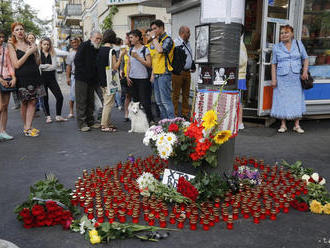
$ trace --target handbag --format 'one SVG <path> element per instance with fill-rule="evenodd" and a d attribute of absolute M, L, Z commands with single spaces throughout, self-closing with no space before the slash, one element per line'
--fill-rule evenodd
<path fill-rule="evenodd" d="M 2 61 L 1 66 L 1 71 L 0 75 L 1 79 L 5 80 L 6 82 L 7 80 L 7 85 L 10 87 L 4 87 L 0 82 L 0 91 L 5 92 L 11 92 L 16 90 L 16 87 L 11 87 L 10 82 L 12 79 L 13 78 L 3 78 L 3 74 L 4 60 L 5 50 L 5 46 L 3 45 Z"/>
<path fill-rule="evenodd" d="M 308 69 L 307 75 L 308 73 L 308 78 L 304 80 L 303 79 L 299 79 L 301 80 L 301 85 L 303 89 L 309 89 L 313 88 L 313 84 L 314 80 L 309 71 Z M 303 68 L 304 64 L 303 60 L 301 60 L 302 66 L 300 73 L 301 76 L 303 73 Z M 296 41 L 300 55 L 301 55 L 301 53 L 299 45 L 297 39 Z"/>
<path fill-rule="evenodd" d="M 116 93 L 121 91 L 121 85 L 119 77 L 119 73 L 116 71 L 112 70 L 112 55 L 113 49 L 110 49 L 109 56 L 109 66 L 106 67 L 106 73 L 107 87 L 106 91 L 108 96 Z"/>

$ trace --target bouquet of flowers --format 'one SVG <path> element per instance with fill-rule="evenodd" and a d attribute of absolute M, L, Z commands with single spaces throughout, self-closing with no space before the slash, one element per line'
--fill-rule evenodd
<path fill-rule="evenodd" d="M 199 194 L 198 190 L 188 181 L 183 177 L 180 177 L 178 181 L 177 187 L 177 191 L 183 195 L 184 196 L 191 199 L 192 201 L 196 201 L 197 198 Z"/>
<path fill-rule="evenodd" d="M 252 185 L 257 185 L 261 184 L 261 180 L 259 171 L 257 169 L 251 168 L 247 166 L 239 166 L 238 169 L 233 171 L 233 176 L 237 178 L 239 182 L 244 184 L 246 183 Z"/>
<path fill-rule="evenodd" d="M 51 226 L 61 224 L 65 230 L 69 228 L 74 216 L 79 215 L 79 210 L 72 205 L 70 196 L 71 190 L 69 189 L 65 189 L 63 185 L 59 183 L 57 179 L 53 174 L 46 175 L 46 180 L 39 181 L 30 188 L 30 193 L 28 200 L 17 206 L 14 212 L 17 214 L 17 219 L 23 222 L 25 228 L 39 227 L 44 226 Z"/>
<path fill-rule="evenodd" d="M 151 126 L 147 131 L 143 140 L 143 142 L 146 146 L 150 145 L 153 149 L 155 153 L 159 155 L 163 159 L 173 159 L 177 162 L 192 162 L 193 166 L 197 167 L 201 165 L 204 160 L 211 166 L 216 167 L 217 165 L 217 152 L 221 145 L 227 141 L 232 135 L 231 131 L 227 130 L 219 130 L 219 126 L 220 122 L 215 111 L 214 110 L 210 110 L 204 114 L 201 123 L 196 120 L 189 122 L 182 118 L 164 119 L 159 122 L 157 126 Z"/>

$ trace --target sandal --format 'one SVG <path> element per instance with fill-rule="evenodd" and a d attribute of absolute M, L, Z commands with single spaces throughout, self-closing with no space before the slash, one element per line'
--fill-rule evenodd
<path fill-rule="evenodd" d="M 293 131 L 294 131 L 300 134 L 304 133 L 304 130 L 299 126 L 295 126 L 294 128 L 293 126 Z"/>
<path fill-rule="evenodd" d="M 102 127 L 101 130 L 103 132 L 112 132 L 112 129 L 109 127 Z"/>
<path fill-rule="evenodd" d="M 116 126 L 112 125 L 110 125 L 109 128 L 112 129 L 112 132 L 117 132 L 118 130 Z"/>
<path fill-rule="evenodd" d="M 25 136 L 28 137 L 38 137 L 39 135 L 40 134 L 30 129 L 26 129 L 23 131 Z"/>
<path fill-rule="evenodd" d="M 64 118 L 61 116 L 56 116 L 55 119 L 56 122 L 64 122 L 68 120 L 69 119 Z"/>
<path fill-rule="evenodd" d="M 46 118 L 46 122 L 47 124 L 52 123 L 52 119 L 51 116 L 47 116 Z"/>
<path fill-rule="evenodd" d="M 287 131 L 287 127 L 281 126 L 279 130 L 278 128 L 278 133 L 283 133 Z"/>

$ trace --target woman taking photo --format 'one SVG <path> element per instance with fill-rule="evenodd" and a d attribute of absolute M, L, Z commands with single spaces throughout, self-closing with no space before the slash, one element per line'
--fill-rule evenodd
<path fill-rule="evenodd" d="M 103 106 L 101 124 L 101 131 L 106 132 L 116 132 L 118 128 L 111 124 L 110 115 L 115 102 L 115 94 L 108 94 L 107 86 L 106 67 L 109 66 L 109 54 L 112 49 L 111 59 L 112 57 L 112 67 L 113 73 L 117 73 L 123 58 L 127 51 L 121 48 L 120 54 L 117 60 L 115 49 L 114 51 L 113 47 L 116 41 L 116 33 L 111 30 L 106 30 L 103 35 L 103 41 L 102 41 L 104 45 L 100 48 L 97 58 L 97 66 L 98 78 L 103 94 Z"/>
<path fill-rule="evenodd" d="M 132 46 L 129 51 L 129 57 L 127 71 L 127 82 L 129 87 L 130 87 L 129 91 L 132 98 L 134 102 L 140 102 L 143 106 L 146 112 L 148 122 L 152 121 L 151 102 L 151 84 L 149 80 L 150 76 L 147 68 L 151 68 L 151 57 L 149 49 L 143 45 L 142 33 L 138 30 L 132 30 L 129 35 L 130 42 Z"/>
<path fill-rule="evenodd" d="M 45 91 L 40 79 L 39 66 L 40 60 L 37 46 L 28 42 L 25 36 L 24 27 L 22 23 L 15 22 L 11 25 L 12 37 L 12 43 L 8 44 L 9 53 L 11 61 L 15 69 L 15 73 L 17 81 L 18 95 L 21 102 L 21 113 L 24 125 L 24 135 L 30 137 L 35 137 L 39 135 L 39 130 L 32 127 L 32 124 L 34 116 L 37 99 L 45 95 Z"/>
<path fill-rule="evenodd" d="M 270 116 L 281 119 L 281 125 L 277 132 L 283 133 L 287 131 L 286 120 L 295 120 L 293 131 L 300 133 L 304 133 L 304 130 L 300 126 L 299 121 L 306 109 L 304 99 L 304 95 L 300 79 L 308 79 L 308 56 L 304 47 L 301 41 L 297 41 L 294 39 L 293 28 L 289 25 L 281 27 L 280 34 L 280 38 L 281 42 L 277 44 L 273 47 L 272 64 L 272 86 L 274 87 L 273 96 L 273 100 L 271 112 Z M 300 71 L 303 66 L 303 74 L 300 76 Z"/>
<path fill-rule="evenodd" d="M 0 141 L 5 140 L 12 140 L 13 137 L 6 133 L 6 128 L 8 117 L 8 106 L 10 98 L 10 91 L 5 91 L 5 88 L 11 87 L 15 87 L 16 83 L 16 79 L 14 69 L 12 66 L 9 55 L 8 50 L 5 43 L 5 33 L 0 30 L 0 83 L 2 86 L 0 89 Z"/>
<path fill-rule="evenodd" d="M 52 119 L 50 115 L 49 105 L 48 92 L 48 87 L 56 98 L 56 114 L 55 121 L 60 122 L 68 120 L 64 118 L 61 115 L 63 104 L 63 96 L 60 88 L 56 79 L 56 55 L 52 45 L 51 39 L 47 38 L 42 38 L 39 44 L 40 48 L 41 59 L 41 63 L 39 67 L 41 71 L 41 75 L 42 81 L 45 87 L 46 92 L 46 96 L 44 98 L 44 109 L 46 117 L 46 123 L 51 123 Z"/>

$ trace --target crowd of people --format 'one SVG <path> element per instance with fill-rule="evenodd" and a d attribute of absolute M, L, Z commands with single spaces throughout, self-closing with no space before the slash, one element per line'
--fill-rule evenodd
<path fill-rule="evenodd" d="M 130 101 L 139 102 L 145 112 L 149 124 L 155 123 L 156 119 L 173 118 L 177 116 L 189 119 L 191 114 L 189 100 L 191 73 L 196 70 L 193 53 L 189 42 L 190 30 L 187 26 L 180 27 L 177 38 L 173 39 L 166 33 L 164 23 L 160 20 L 154 20 L 144 36 L 140 30 L 133 30 L 127 33 L 124 40 L 118 37 L 113 30 L 106 30 L 103 34 L 99 31 L 92 31 L 88 40 L 82 41 L 77 37 L 70 37 L 70 50 L 66 57 L 66 83 L 70 86 L 69 113 L 68 117 L 62 117 L 62 110 L 64 99 L 57 77 L 56 53 L 51 40 L 47 37 L 41 38 L 38 47 L 34 33 L 26 34 L 22 23 L 14 22 L 11 27 L 12 33 L 6 44 L 4 32 L 0 31 L 0 60 L 1 70 L 0 81 L 1 85 L 0 94 L 0 140 L 10 140 L 14 138 L 5 131 L 8 117 L 8 106 L 11 93 L 15 101 L 15 108 L 20 107 L 23 124 L 23 132 L 26 137 L 38 137 L 41 132 L 32 125 L 36 110 L 41 106 L 44 111 L 46 124 L 53 122 L 49 104 L 49 89 L 56 99 L 55 113 L 55 122 L 62 122 L 75 117 L 80 131 L 85 132 L 92 128 L 99 129 L 104 132 L 114 132 L 118 130 L 111 118 L 111 113 L 115 105 L 124 112 L 124 121 L 128 121 L 128 108 Z M 283 60 L 285 53 L 296 52 L 298 43 L 293 42 L 293 31 L 291 27 L 281 28 L 281 35 L 282 41 L 274 47 L 272 63 L 273 65 L 272 84 L 275 89 L 273 103 L 272 116 L 282 119 L 281 128 L 277 131 L 282 132 L 287 131 L 285 119 L 296 119 L 294 130 L 300 133 L 304 132 L 299 125 L 299 120 L 305 109 L 301 87 L 299 83 L 300 72 L 298 62 L 302 59 L 304 67 L 303 78 L 308 70 L 308 61 L 306 51 L 300 41 L 302 55 L 293 56 L 297 61 L 297 66 L 286 72 L 290 66 L 282 67 Z M 185 64 L 180 74 L 172 74 L 172 63 L 174 55 L 175 46 L 180 46 L 186 54 Z M 240 90 L 246 90 L 246 82 L 245 78 L 247 58 L 246 49 L 241 49 L 245 53 L 240 63 L 239 84 Z M 95 120 L 95 100 L 99 100 L 101 107 Z M 152 106 L 152 94 L 156 103 L 154 112 Z M 182 97 L 181 114 L 179 110 L 179 97 Z M 240 125 L 242 130 L 242 114 L 240 113 Z M 77 108 L 74 112 L 74 103 Z M 240 46 L 244 48 L 244 42 Z"/>

